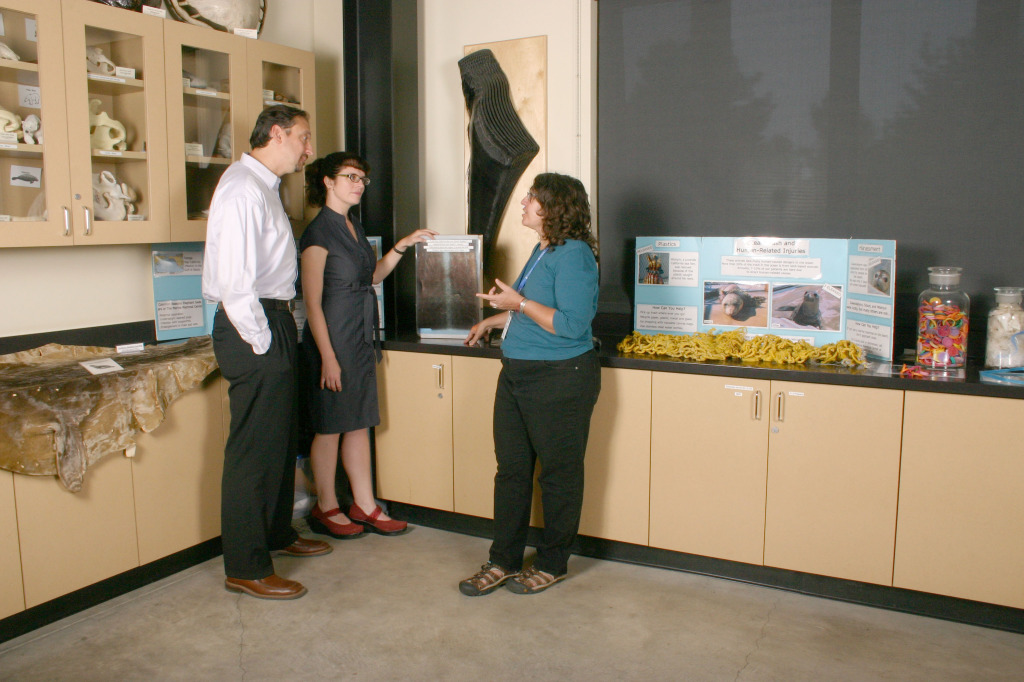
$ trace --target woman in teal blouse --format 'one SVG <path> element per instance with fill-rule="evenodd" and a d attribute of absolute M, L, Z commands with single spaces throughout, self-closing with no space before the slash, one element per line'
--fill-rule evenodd
<path fill-rule="evenodd" d="M 486 595 L 505 583 L 512 592 L 526 594 L 538 593 L 566 577 L 568 557 L 578 529 L 583 496 L 584 458 L 592 413 L 600 390 L 600 363 L 594 349 L 591 324 L 598 307 L 598 275 L 595 240 L 590 230 L 591 218 L 588 195 L 579 179 L 549 172 L 538 176 L 523 201 L 523 225 L 537 231 L 541 239 L 513 286 L 498 280 L 488 294 L 477 294 L 500 312 L 474 326 L 465 342 L 474 345 L 492 329 L 503 328 L 502 363 L 495 398 L 493 427 L 497 465 L 494 492 L 494 537 L 488 562 L 474 575 L 460 582 L 460 592 L 469 596 Z M 538 460 L 541 466 L 540 481 L 544 522 L 542 540 L 532 567 L 522 570 L 532 499 L 534 467 Z"/>

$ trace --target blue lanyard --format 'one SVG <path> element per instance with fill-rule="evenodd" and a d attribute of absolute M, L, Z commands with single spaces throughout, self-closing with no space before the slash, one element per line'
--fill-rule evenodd
<path fill-rule="evenodd" d="M 530 267 L 528 271 L 522 276 L 516 288 L 517 293 L 520 293 L 524 287 L 527 280 L 537 265 L 546 253 L 548 249 L 546 246 L 545 248 L 541 250 L 539 255 Z"/>

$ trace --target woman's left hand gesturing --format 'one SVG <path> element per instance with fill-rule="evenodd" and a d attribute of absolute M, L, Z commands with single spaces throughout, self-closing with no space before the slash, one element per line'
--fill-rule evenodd
<path fill-rule="evenodd" d="M 498 279 L 495 279 L 495 286 L 491 288 L 489 292 L 485 294 L 481 293 L 476 294 L 476 296 L 488 302 L 490 307 L 502 310 L 518 310 L 520 305 L 524 298 L 521 294 Z"/>

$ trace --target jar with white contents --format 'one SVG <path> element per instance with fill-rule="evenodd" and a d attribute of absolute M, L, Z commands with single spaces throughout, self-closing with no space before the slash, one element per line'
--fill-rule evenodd
<path fill-rule="evenodd" d="M 1023 287 L 995 287 L 996 307 L 990 311 L 988 318 L 985 367 L 998 368 L 1006 368 L 1024 366 L 1024 310 L 1021 306 Z"/>

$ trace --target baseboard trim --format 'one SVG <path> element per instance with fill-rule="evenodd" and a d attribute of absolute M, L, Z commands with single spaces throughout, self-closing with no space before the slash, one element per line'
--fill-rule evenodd
<path fill-rule="evenodd" d="M 899 588 L 742 563 L 580 535 L 574 553 L 583 556 L 687 572 L 784 590 L 803 594 L 989 628 L 1024 634 L 1024 610 L 981 602 Z M 390 503 L 390 513 L 414 524 L 485 538 L 493 537 L 491 520 L 400 503 Z M 531 528 L 527 543 L 535 547 L 539 539 L 539 529 Z"/>
<path fill-rule="evenodd" d="M 0 620 L 0 643 L 14 638 L 169 576 L 220 555 L 222 549 L 220 536 L 155 561 L 93 584 Z"/>

